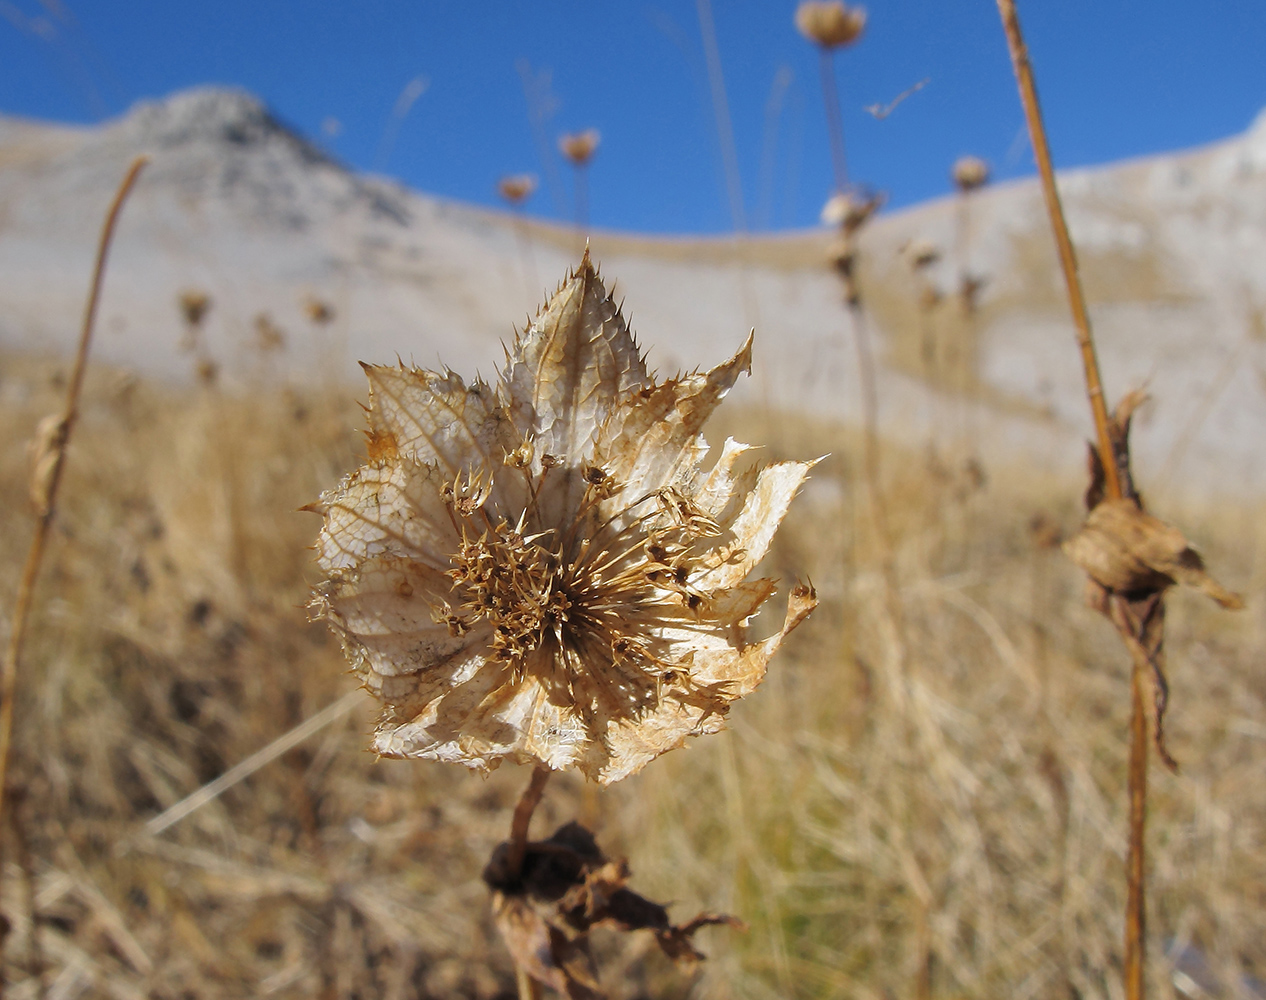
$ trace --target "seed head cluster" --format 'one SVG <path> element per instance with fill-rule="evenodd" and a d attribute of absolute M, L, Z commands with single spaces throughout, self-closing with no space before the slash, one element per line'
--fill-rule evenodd
<path fill-rule="evenodd" d="M 369 462 L 312 505 L 325 516 L 317 557 L 328 578 L 317 590 L 312 607 L 338 632 L 356 672 L 385 706 L 372 746 L 382 755 L 449 760 L 486 771 L 505 759 L 579 769 L 605 783 L 627 776 L 692 735 L 716 731 L 731 703 L 758 685 L 772 652 L 817 603 L 809 587 L 794 588 L 782 628 L 759 642 L 748 639 L 747 622 L 775 591 L 773 580 L 748 580 L 812 464 L 792 462 L 739 471 L 746 446 L 730 440 L 707 469 L 700 427 L 750 361 L 750 340 L 734 358 L 715 369 L 657 383 L 587 256 L 509 351 L 498 385 L 466 384 L 454 373 L 367 366 L 371 386 Z"/>

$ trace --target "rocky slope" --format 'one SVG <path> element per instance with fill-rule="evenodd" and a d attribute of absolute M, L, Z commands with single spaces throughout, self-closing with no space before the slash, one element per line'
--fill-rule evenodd
<path fill-rule="evenodd" d="M 490 375 L 501 357 L 500 344 L 580 254 L 574 233 L 414 193 L 384 180 L 354 175 L 289 130 L 247 93 L 203 88 L 144 105 L 99 128 L 78 129 L 0 118 L 0 349 L 66 352 L 77 326 L 101 214 L 130 157 L 143 150 L 154 158 L 122 220 L 102 306 L 99 357 L 167 378 L 191 378 L 196 354 L 216 363 L 227 381 L 355 378 L 354 360 L 394 358 Z M 1259 491 L 1266 479 L 1266 121 L 1263 115 L 1246 134 L 1205 149 L 1066 174 L 1060 178 L 1100 338 L 1105 381 L 1113 395 L 1147 381 L 1156 400 L 1141 416 L 1135 444 L 1154 489 L 1207 493 Z M 1039 191 L 1023 181 L 880 216 L 865 233 L 865 285 L 881 363 L 881 417 L 893 434 L 1023 454 L 1041 464 L 1073 467 L 1088 425 L 1079 366 Z M 714 363 L 757 328 L 757 374 L 736 393 L 759 406 L 828 417 L 856 418 L 858 395 L 851 332 L 825 261 L 826 232 L 754 239 L 665 239 L 598 232 L 592 250 L 626 297 L 634 326 L 660 370 Z M 191 350 L 178 299 L 188 289 L 211 298 L 196 352 Z M 940 261 L 916 274 L 900 250 L 912 240 L 930 240 L 942 251 Z M 975 314 L 966 316 L 956 293 L 964 271 L 984 279 Z"/>

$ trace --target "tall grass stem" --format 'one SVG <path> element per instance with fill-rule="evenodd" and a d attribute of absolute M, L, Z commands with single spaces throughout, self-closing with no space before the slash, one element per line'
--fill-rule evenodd
<path fill-rule="evenodd" d="M 144 155 L 132 162 L 110 205 L 101 231 L 90 289 L 84 312 L 80 337 L 64 406 L 52 443 L 52 460 L 34 533 L 18 588 L 9 641 L 0 671 L 0 816 L 4 816 L 5 796 L 12 739 L 13 712 L 20 662 L 35 589 L 55 511 L 57 494 L 64 469 L 69 438 L 78 414 L 78 408 L 104 277 L 108 253 L 122 208 L 148 160 Z"/>

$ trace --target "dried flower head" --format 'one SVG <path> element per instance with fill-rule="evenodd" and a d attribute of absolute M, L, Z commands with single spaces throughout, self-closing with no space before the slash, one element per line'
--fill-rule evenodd
<path fill-rule="evenodd" d="M 861 35 L 866 22 L 866 10 L 860 7 L 849 7 L 838 0 L 823 2 L 819 0 L 806 0 L 797 7 L 795 15 L 795 26 L 807 39 L 827 49 L 843 47 L 855 42 Z"/>
<path fill-rule="evenodd" d="M 325 515 L 317 559 L 329 578 L 316 592 L 312 608 L 339 633 L 354 669 L 385 706 L 371 746 L 381 755 L 446 760 L 487 771 L 506 759 L 580 770 L 604 784 L 623 778 L 692 735 L 717 731 L 730 704 L 755 688 L 782 640 L 817 604 L 811 587 L 796 587 L 780 630 L 760 642 L 748 639 L 746 623 L 775 591 L 773 580 L 747 580 L 813 463 L 786 462 L 738 475 L 735 468 L 748 447 L 730 440 L 707 471 L 701 426 L 749 363 L 751 341 L 720 367 L 657 383 L 587 256 L 510 348 L 498 384 L 466 383 L 454 373 L 370 366 L 369 462 L 312 506 Z"/>
<path fill-rule="evenodd" d="M 587 165 L 595 154 L 599 145 L 601 136 L 597 129 L 590 128 L 581 132 L 564 134 L 559 138 L 559 148 L 565 157 L 578 167 Z"/>
<path fill-rule="evenodd" d="M 953 164 L 951 175 L 954 183 L 960 190 L 965 192 L 975 190 L 987 184 L 990 178 L 990 168 L 984 160 L 973 156 L 962 156 Z"/>
<path fill-rule="evenodd" d="M 538 182 L 534 175 L 527 174 L 503 176 L 498 183 L 498 191 L 502 198 L 514 206 L 522 204 L 535 192 Z"/>

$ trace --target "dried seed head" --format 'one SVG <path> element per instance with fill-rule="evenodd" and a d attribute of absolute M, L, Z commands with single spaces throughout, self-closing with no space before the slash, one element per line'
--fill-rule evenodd
<path fill-rule="evenodd" d="M 827 50 L 847 46 L 856 41 L 862 33 L 866 22 L 866 10 L 860 7 L 849 7 L 838 0 L 823 2 L 819 0 L 806 0 L 797 7 L 795 15 L 795 26 L 806 38 Z"/>
<path fill-rule="evenodd" d="M 590 128 L 581 132 L 564 134 L 559 138 L 559 148 L 563 155 L 576 166 L 585 166 L 594 156 L 600 143 L 600 134 L 598 130 Z"/>
<path fill-rule="evenodd" d="M 974 190 L 986 185 L 990 178 L 990 170 L 988 164 L 982 159 L 972 156 L 962 156 L 954 163 L 951 173 L 953 181 L 960 191 L 966 192 Z"/>
<path fill-rule="evenodd" d="M 498 191 L 502 198 L 514 206 L 522 204 L 535 192 L 538 182 L 534 175 L 526 174 L 503 176 L 498 183 Z"/>
<path fill-rule="evenodd" d="M 734 468 L 747 447 L 730 440 L 709 469 L 700 427 L 750 362 L 750 340 L 728 363 L 657 384 L 587 256 L 512 347 L 497 386 L 467 385 L 454 373 L 369 366 L 371 462 L 322 496 L 318 560 L 329 579 L 317 590 L 312 607 L 341 637 L 354 669 L 385 706 L 372 746 L 380 755 L 448 760 L 486 771 L 505 759 L 578 769 L 605 784 L 625 777 L 693 735 L 717 731 L 731 702 L 755 688 L 779 643 L 817 604 L 811 588 L 793 590 L 781 630 L 758 642 L 746 637 L 746 623 L 775 591 L 773 580 L 747 580 L 813 463 L 785 462 L 742 476 Z"/>

